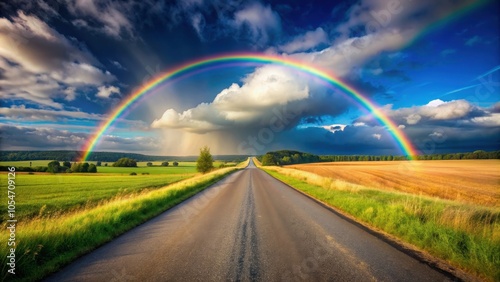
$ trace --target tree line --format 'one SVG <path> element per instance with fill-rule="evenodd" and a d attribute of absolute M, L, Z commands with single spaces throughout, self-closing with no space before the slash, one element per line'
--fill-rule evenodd
<path fill-rule="evenodd" d="M 259 161 L 261 161 L 263 165 L 283 165 L 318 162 L 337 162 L 360 161 L 388 161 L 407 160 L 408 156 L 382 155 L 324 155 L 320 156 L 296 151 L 282 150 L 281 151 L 269 152 L 262 156 L 258 157 Z M 478 150 L 473 152 L 461 153 L 433 154 L 415 156 L 415 159 L 420 160 L 452 160 L 475 159 L 500 159 L 500 151 L 493 151 L 487 152 L 482 150 Z"/>
<path fill-rule="evenodd" d="M 60 160 L 79 161 L 83 155 L 83 151 L 54 150 L 56 151 L 0 151 L 0 161 L 17 161 L 40 160 Z M 175 159 L 179 161 L 196 161 L 198 156 L 156 156 L 132 153 L 118 152 L 91 152 L 87 160 L 88 161 L 115 162 L 122 158 L 126 158 L 133 159 L 139 162 L 142 161 L 163 161 L 166 159 Z M 246 160 L 247 156 L 233 155 L 222 155 L 218 156 L 214 156 L 219 160 L 236 162 L 237 163 Z"/>
<path fill-rule="evenodd" d="M 37 172 L 60 173 L 97 173 L 97 167 L 95 164 L 84 162 L 86 163 L 78 163 L 76 162 L 72 163 L 68 161 L 61 162 L 57 161 L 50 161 L 47 166 L 25 167 L 22 166 L 16 167 L 16 171 L 21 172 Z M 7 171 L 9 167 L 5 166 L 0 166 L 0 171 Z"/>

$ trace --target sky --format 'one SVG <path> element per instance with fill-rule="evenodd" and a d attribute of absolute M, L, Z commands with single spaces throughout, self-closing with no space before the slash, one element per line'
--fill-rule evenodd
<path fill-rule="evenodd" d="M 289 58 L 324 70 L 350 86 L 375 105 L 396 124 L 421 154 L 500 150 L 500 1 L 439 0 L 279 1 L 238 0 L 128 1 L 94 0 L 9 0 L 0 2 L 0 145 L 2 150 L 81 150 L 116 107 L 136 90 L 161 74 L 188 62 L 218 55 L 241 53 L 257 53 Z M 387 126 L 347 93 L 319 78 L 296 69 L 274 64 L 250 65 L 233 65 L 211 69 L 200 69 L 177 79 L 168 80 L 150 91 L 125 111 L 100 138 L 94 150 L 142 153 L 154 155 L 196 155 L 203 145 L 209 146 L 213 154 L 260 154 L 275 150 L 288 149 L 320 154 L 340 154 L 403 155 L 402 151 Z"/>

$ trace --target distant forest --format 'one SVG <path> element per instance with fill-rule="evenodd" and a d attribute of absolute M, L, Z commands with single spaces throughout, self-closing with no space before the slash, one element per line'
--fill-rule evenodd
<path fill-rule="evenodd" d="M 264 155 L 256 157 L 266 165 L 282 165 L 303 163 L 322 162 L 357 161 L 383 161 L 406 160 L 406 156 L 379 155 L 381 156 L 369 155 L 316 155 L 297 151 L 285 150 L 269 152 Z M 82 151 L 0 151 L 0 161 L 16 161 L 39 160 L 78 161 L 82 155 Z M 121 158 L 129 158 L 138 162 L 145 161 L 169 161 L 173 160 L 180 161 L 195 161 L 198 156 L 154 156 L 131 153 L 107 152 L 92 152 L 87 161 L 115 162 Z M 500 151 L 493 151 L 489 152 L 483 151 L 473 151 L 475 152 L 460 153 L 421 155 L 416 158 L 419 160 L 447 160 L 470 159 L 500 159 Z M 222 161 L 233 161 L 238 162 L 246 160 L 247 156 L 235 155 L 215 155 L 214 159 Z"/>
<path fill-rule="evenodd" d="M 258 157 L 259 161 L 261 161 L 263 165 L 284 165 L 305 163 L 322 162 L 360 161 L 385 161 L 406 160 L 407 156 L 380 155 L 382 156 L 366 155 L 323 155 L 321 156 L 297 151 L 281 150 L 282 151 L 269 152 L 264 155 Z M 488 152 L 480 150 L 474 152 L 462 153 L 437 154 L 421 155 L 417 156 L 417 160 L 449 160 L 472 159 L 500 159 L 500 151 L 494 151 Z"/>
<path fill-rule="evenodd" d="M 39 160 L 77 161 L 79 161 L 84 152 L 78 151 L 0 151 L 0 161 L 16 161 Z M 115 162 L 122 158 L 129 158 L 139 162 L 144 161 L 167 161 L 171 160 L 182 161 L 195 161 L 198 156 L 154 156 L 131 153 L 109 152 L 92 152 L 87 160 L 88 161 Z M 246 160 L 247 156 L 231 155 L 221 155 L 219 156 L 215 155 L 214 159 L 222 161 L 234 161 L 238 162 Z"/>

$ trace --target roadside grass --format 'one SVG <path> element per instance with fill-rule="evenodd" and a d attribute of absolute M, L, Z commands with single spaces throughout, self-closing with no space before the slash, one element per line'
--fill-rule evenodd
<path fill-rule="evenodd" d="M 101 202 L 96 206 L 61 215 L 55 218 L 37 218 L 27 221 L 19 221 L 16 230 L 16 238 L 17 242 L 16 251 L 16 271 L 15 280 L 24 281 L 31 281 L 38 280 L 51 273 L 56 271 L 78 257 L 89 252 L 119 235 L 183 201 L 245 165 L 244 163 L 237 167 L 220 169 L 204 175 L 199 175 L 153 191 L 144 191 L 120 196 Z M 7 259 L 4 255 L 1 260 L 2 266 L 3 280 L 7 279 Z M 0 252 L 7 255 L 9 246 L 3 243 L 0 247 Z M 6 238 L 7 234 L 6 228 L 3 228 L 2 237 Z"/>
<path fill-rule="evenodd" d="M 132 176 L 128 175 L 84 174 L 36 174 L 32 175 L 24 173 L 16 173 L 16 216 L 18 220 L 27 220 L 37 217 L 57 217 L 62 214 L 65 213 L 96 206 L 102 201 L 117 197 L 121 197 L 129 194 L 149 190 L 156 189 L 194 176 L 196 174 L 140 175 Z M 0 183 L 7 183 L 7 173 L 0 173 Z M 8 213 L 0 213 L 0 222 L 4 222 L 8 218 Z M 7 200 L 0 202 L 0 210 L 7 210 Z M 3 197 L 3 199 L 7 199 L 7 189 L 3 189 L 0 193 Z"/>
<path fill-rule="evenodd" d="M 354 217 L 360 221 L 375 228 L 392 235 L 458 267 L 488 280 L 500 281 L 500 208 L 495 208 L 398 192 L 384 191 L 321 176 L 308 172 L 276 167 L 260 167 L 274 177 L 311 196 Z"/>

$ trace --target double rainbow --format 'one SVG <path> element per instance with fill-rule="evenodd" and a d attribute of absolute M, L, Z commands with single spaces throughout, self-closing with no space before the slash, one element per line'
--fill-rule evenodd
<path fill-rule="evenodd" d="M 121 102 L 110 114 L 108 119 L 103 122 L 93 134 L 89 141 L 84 145 L 83 154 L 81 161 L 86 161 L 98 142 L 102 136 L 114 122 L 118 118 L 133 104 L 147 93 L 164 82 L 179 75 L 184 75 L 203 67 L 220 64 L 237 63 L 251 63 L 260 65 L 269 64 L 275 64 L 291 68 L 314 76 L 323 80 L 340 89 L 373 114 L 373 115 L 381 124 L 387 128 L 400 148 L 402 153 L 412 160 L 418 153 L 411 142 L 403 131 L 372 101 L 336 77 L 326 71 L 319 68 L 303 62 L 289 58 L 276 55 L 249 53 L 242 54 L 227 54 L 210 57 L 189 62 L 163 73 L 141 87 Z"/>

